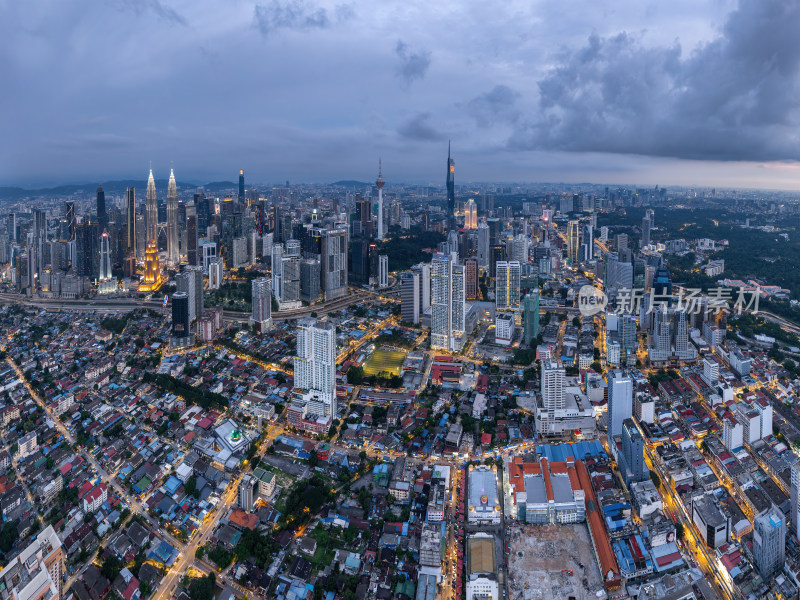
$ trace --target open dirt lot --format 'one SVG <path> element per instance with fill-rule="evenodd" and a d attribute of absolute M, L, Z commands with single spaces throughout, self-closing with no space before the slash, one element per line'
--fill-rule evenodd
<path fill-rule="evenodd" d="M 571 598 L 578 600 L 595 600 L 597 591 L 603 589 L 601 576 L 595 558 L 587 526 L 583 523 L 570 525 L 532 525 L 524 524 L 511 526 L 509 535 L 508 580 L 509 600 L 567 600 Z M 572 571 L 573 575 L 562 572 L 565 570 Z"/>

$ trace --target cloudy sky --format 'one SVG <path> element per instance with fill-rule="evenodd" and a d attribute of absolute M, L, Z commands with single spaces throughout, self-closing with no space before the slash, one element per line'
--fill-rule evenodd
<path fill-rule="evenodd" d="M 547 181 L 699 185 L 800 189 L 800 0 L 613 0 L 494 0 L 374 0 L 370 1 L 324 0 L 44 0 L 17 2 L 0 2 L 0 77 L 6 84 L 0 98 L 0 184 L 27 186 L 144 176 L 151 160 L 157 177 L 165 177 L 172 163 L 179 179 L 200 182 L 234 178 L 241 167 L 253 182 L 367 180 L 376 175 L 378 156 L 382 156 L 386 180 L 443 183 L 448 139 L 452 141 L 458 181 Z"/>

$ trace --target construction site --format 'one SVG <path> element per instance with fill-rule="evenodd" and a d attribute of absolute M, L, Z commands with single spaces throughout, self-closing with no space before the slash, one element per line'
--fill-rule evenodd
<path fill-rule="evenodd" d="M 510 526 L 506 538 L 508 542 L 508 586 L 509 600 L 603 600 L 606 596 L 600 572 L 596 562 L 587 524 L 557 525 L 534 525 L 521 523 Z"/>

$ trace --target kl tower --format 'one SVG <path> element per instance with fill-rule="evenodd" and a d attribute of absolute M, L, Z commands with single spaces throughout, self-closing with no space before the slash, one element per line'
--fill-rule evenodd
<path fill-rule="evenodd" d="M 382 190 L 385 184 L 385 180 L 382 178 L 381 169 L 381 159 L 379 159 L 379 173 L 375 183 L 378 191 L 377 239 L 382 240 L 384 237 L 384 224 L 383 199 Z"/>

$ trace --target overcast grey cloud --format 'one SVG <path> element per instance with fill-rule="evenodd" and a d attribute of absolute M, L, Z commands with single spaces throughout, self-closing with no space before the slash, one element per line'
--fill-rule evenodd
<path fill-rule="evenodd" d="M 397 69 L 397 73 L 408 85 L 414 81 L 424 78 L 431 64 L 431 52 L 423 50 L 421 51 L 412 51 L 406 43 L 398 39 L 395 49 L 399 62 Z"/>
<path fill-rule="evenodd" d="M 796 45 L 800 0 L 674 0 L 669 3 L 635 0 L 597 1 L 505 0 L 502 10 L 482 0 L 434 3 L 424 0 L 349 1 L 335 0 L 107 0 L 88 9 L 77 0 L 0 3 L 0 75 L 7 91 L 0 99 L 0 170 L 0 184 L 29 185 L 103 180 L 142 175 L 151 161 L 159 172 L 173 164 L 179 177 L 197 181 L 230 179 L 243 167 L 251 182 L 323 181 L 374 176 L 376 157 L 381 155 L 386 179 L 440 183 L 448 138 L 452 140 L 458 181 L 595 181 L 753 185 L 800 188 L 797 164 L 800 126 L 800 45 Z"/>
<path fill-rule="evenodd" d="M 539 83 L 539 115 L 522 125 L 510 139 L 512 148 L 543 148 L 573 151 L 613 152 L 695 159 L 732 160 L 800 160 L 798 93 L 800 89 L 800 47 L 795 40 L 800 27 L 800 2 L 777 0 L 743 0 L 738 9 L 731 13 L 720 35 L 686 56 L 678 42 L 666 47 L 646 47 L 638 34 L 623 33 L 606 38 L 593 33 L 584 47 L 566 52 L 557 65 Z"/>

